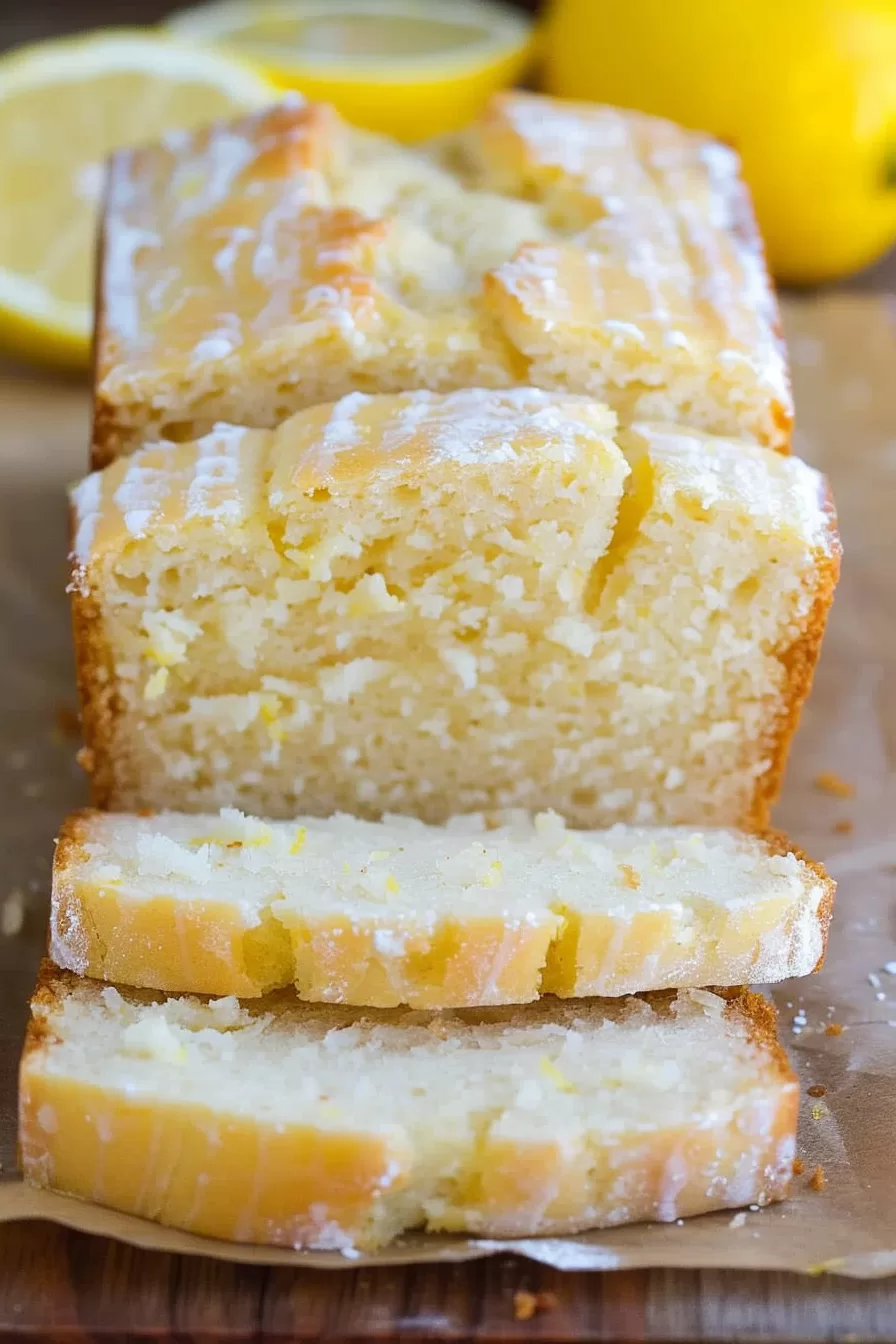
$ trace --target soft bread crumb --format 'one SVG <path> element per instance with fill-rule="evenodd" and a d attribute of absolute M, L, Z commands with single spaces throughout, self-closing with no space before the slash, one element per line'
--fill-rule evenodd
<path fill-rule="evenodd" d="M 855 786 L 844 779 L 834 771 L 826 771 L 818 774 L 814 780 L 815 787 L 820 791 L 836 797 L 848 799 L 855 797 Z"/>
<path fill-rule="evenodd" d="M 821 1192 L 825 1189 L 826 1183 L 825 1171 L 823 1166 L 819 1165 L 814 1168 L 808 1183 L 810 1189 L 817 1192 Z"/>
<path fill-rule="evenodd" d="M 520 1321 L 527 1321 L 533 1318 L 537 1313 L 553 1310 L 558 1305 L 558 1299 L 555 1293 L 543 1290 L 534 1293 L 526 1290 L 517 1290 L 513 1297 L 514 1319 Z"/>

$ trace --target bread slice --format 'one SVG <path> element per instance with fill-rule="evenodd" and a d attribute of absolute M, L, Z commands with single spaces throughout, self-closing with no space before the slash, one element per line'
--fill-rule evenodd
<path fill-rule="evenodd" d="M 26 1180 L 202 1234 L 239 1241 L 315 1248 L 373 1248 L 412 1228 L 506 1237 L 561 1234 L 647 1219 L 668 1220 L 712 1210 L 785 1197 L 792 1167 L 799 1088 L 774 1035 L 774 1009 L 754 994 L 725 998 L 700 990 L 665 996 L 447 1014 L 305 1006 L 285 992 L 243 1007 L 235 1000 L 161 999 L 47 970 L 34 998 L 20 1077 L 20 1151 Z"/>
<path fill-rule="evenodd" d="M 668 419 L 786 450 L 793 415 L 775 303 L 736 154 L 676 125 L 633 112 L 512 93 L 499 96 L 469 132 L 415 149 L 346 126 L 330 107 L 292 102 L 228 125 L 168 137 L 161 145 L 121 152 L 112 162 L 106 202 L 98 293 L 94 466 L 151 440 L 200 437 L 218 421 L 272 428 L 297 410 L 356 391 L 449 390 L 471 386 L 508 387 L 522 383 L 594 395 L 630 418 Z"/>
<path fill-rule="evenodd" d="M 495 819 L 490 826 L 481 816 L 459 818 L 444 828 L 397 816 L 376 824 L 341 815 L 323 821 L 265 822 L 226 810 L 219 815 L 74 813 L 65 823 L 58 842 L 53 875 L 51 954 L 58 964 L 78 973 L 164 991 L 255 996 L 292 983 L 305 1000 L 382 1007 L 451 1008 L 527 1002 L 546 992 L 565 997 L 621 995 L 656 989 L 770 982 L 811 973 L 823 955 L 835 888 L 822 869 L 794 853 L 782 836 L 760 837 L 729 831 L 618 827 L 602 832 L 569 831 L 556 813 Z"/>
<path fill-rule="evenodd" d="M 274 432 L 221 428 L 195 443 L 148 448 L 84 480 L 75 490 L 74 626 L 93 803 L 103 808 L 211 811 L 231 805 L 261 816 L 404 813 L 438 823 L 457 813 L 501 808 L 556 809 L 573 826 L 598 827 L 615 823 L 765 826 L 802 701 L 808 689 L 837 573 L 839 544 L 823 479 L 803 463 L 759 448 L 671 428 L 638 425 L 614 438 L 611 413 L 588 399 L 519 389 L 370 397 L 360 394 L 298 414 Z"/>

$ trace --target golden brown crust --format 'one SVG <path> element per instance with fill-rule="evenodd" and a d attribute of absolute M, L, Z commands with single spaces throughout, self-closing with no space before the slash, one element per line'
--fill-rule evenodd
<path fill-rule="evenodd" d="M 69 972 L 61 970 L 48 957 L 44 957 L 39 965 L 35 987 L 30 1002 L 30 1010 L 20 1064 L 20 1076 L 33 1055 L 59 1039 L 48 1023 L 49 1014 L 61 1008 L 63 1000 L 77 978 Z"/>
<path fill-rule="evenodd" d="M 813 602 L 802 634 L 778 657 L 785 671 L 786 681 L 780 710 L 768 733 L 766 745 L 770 758 L 770 767 L 758 780 L 748 811 L 741 824 L 747 829 L 763 831 L 767 829 L 771 810 L 779 795 L 783 782 L 791 742 L 798 726 L 803 706 L 811 688 L 829 613 L 839 576 L 842 552 L 833 497 L 829 485 L 825 482 L 824 512 L 826 516 L 828 545 L 817 552 L 817 583 Z"/>
<path fill-rule="evenodd" d="M 797 1084 L 798 1080 L 778 1035 L 778 1013 L 773 1003 L 763 995 L 744 988 L 730 990 L 718 989 L 713 990 L 728 1000 L 726 1016 L 740 1018 L 746 1026 L 749 1038 L 761 1049 L 768 1052 L 775 1071 L 785 1081 Z"/>
<path fill-rule="evenodd" d="M 95 808 L 82 808 L 67 814 L 60 827 L 56 841 L 53 864 L 53 877 L 54 901 L 56 896 L 58 878 L 88 858 L 84 844 L 89 838 L 91 821 L 99 814 Z"/>
<path fill-rule="evenodd" d="M 85 748 L 78 758 L 89 777 L 91 802 L 94 807 L 115 810 L 117 789 L 115 724 L 120 712 L 111 653 L 103 636 L 102 615 L 99 603 L 83 586 L 84 574 L 76 566 L 72 584 L 72 621 L 77 683 Z"/>

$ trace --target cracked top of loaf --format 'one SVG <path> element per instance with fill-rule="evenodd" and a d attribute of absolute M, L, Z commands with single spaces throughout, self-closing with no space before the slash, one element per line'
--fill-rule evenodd
<path fill-rule="evenodd" d="M 494 99 L 478 124 L 450 138 L 412 148 L 348 127 L 328 106 L 291 101 L 234 123 L 170 136 L 160 145 L 120 153 L 112 163 L 107 195 L 99 286 L 94 454 L 99 465 L 149 439 L 194 437 L 216 422 L 272 427 L 297 409 L 356 390 L 387 391 L 529 384 L 597 396 L 628 416 L 670 420 L 787 449 L 792 405 L 776 308 L 735 153 L 703 136 L 637 113 L 511 93 Z"/>

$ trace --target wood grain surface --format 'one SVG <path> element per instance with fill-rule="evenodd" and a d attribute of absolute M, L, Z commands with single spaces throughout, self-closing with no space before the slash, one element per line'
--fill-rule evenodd
<path fill-rule="evenodd" d="M 506 1256 L 455 1266 L 329 1272 L 270 1269 L 141 1251 L 44 1224 L 0 1227 L 0 1339 L 186 1341 L 303 1340 L 384 1341 L 427 1338 L 456 1341 L 544 1340 L 549 1341 L 841 1341 L 869 1344 L 896 1339 L 896 1281 L 860 1283 L 839 1279 L 801 1279 L 791 1275 L 665 1271 L 625 1271 L 598 1274 L 565 1273 Z M 514 1296 L 519 1293 L 553 1293 L 557 1304 L 525 1321 L 515 1319 Z"/>

